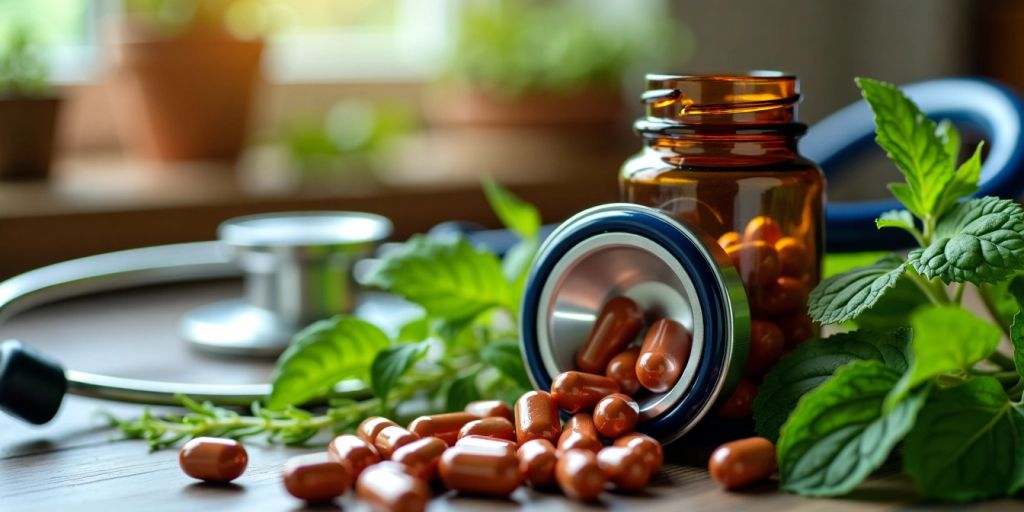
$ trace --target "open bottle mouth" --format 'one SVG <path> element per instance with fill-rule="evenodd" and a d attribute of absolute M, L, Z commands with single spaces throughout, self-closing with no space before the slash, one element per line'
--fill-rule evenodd
<path fill-rule="evenodd" d="M 646 90 L 642 97 L 647 119 L 656 122 L 689 125 L 755 125 L 796 123 L 796 105 L 801 99 L 798 79 L 793 75 L 775 71 L 753 71 L 745 74 L 669 75 L 661 74 L 647 74 L 646 79 Z"/>

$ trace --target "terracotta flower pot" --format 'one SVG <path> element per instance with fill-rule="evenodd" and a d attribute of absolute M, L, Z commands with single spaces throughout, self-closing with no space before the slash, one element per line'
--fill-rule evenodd
<path fill-rule="evenodd" d="M 56 97 L 13 97 L 0 99 L 0 180 L 42 180 L 48 177 L 54 152 L 56 130 L 61 100 Z"/>
<path fill-rule="evenodd" d="M 165 39 L 134 36 L 127 34 L 117 46 L 119 60 L 115 68 L 115 103 L 120 103 L 125 139 L 145 157 L 161 160 L 235 160 L 245 143 L 253 93 L 260 75 L 260 63 L 264 45 L 261 40 L 240 40 L 224 34 L 188 33 Z"/>

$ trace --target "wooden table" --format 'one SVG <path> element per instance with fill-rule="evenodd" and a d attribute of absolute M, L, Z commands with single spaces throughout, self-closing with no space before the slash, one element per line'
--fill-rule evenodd
<path fill-rule="evenodd" d="M 242 511 L 303 509 L 303 504 L 286 494 L 279 479 L 283 462 L 292 455 L 323 449 L 319 446 L 300 449 L 247 442 L 251 462 L 246 473 L 231 485 L 203 485 L 185 476 L 178 467 L 176 449 L 149 453 L 143 441 L 110 441 L 113 434 L 96 412 L 106 411 L 125 416 L 138 415 L 140 407 L 69 397 L 57 418 L 45 427 L 33 427 L 0 415 L 0 511 L 126 511 L 191 510 Z M 238 283 L 208 283 L 151 288 L 79 299 L 41 307 L 10 320 L 0 331 L 1 336 L 17 338 L 60 359 L 68 367 L 123 376 L 197 382 L 255 382 L 266 378 L 271 366 L 268 362 L 218 359 L 191 352 L 175 335 L 176 318 L 192 307 L 241 293 Z M 645 493 L 638 495 L 605 493 L 599 503 L 583 505 L 558 495 L 521 488 L 507 500 L 486 500 L 445 493 L 431 503 L 431 511 L 508 510 L 522 508 L 542 510 L 602 509 L 639 511 L 788 510 L 874 510 L 917 509 L 925 506 L 907 480 L 897 475 L 874 478 L 848 497 L 836 500 L 813 500 L 776 492 L 771 482 L 740 493 L 723 492 L 710 480 L 701 464 L 708 454 L 688 448 L 684 443 L 667 451 L 668 462 Z M 1024 507 L 1017 501 L 1003 500 L 971 506 L 978 510 L 1002 510 Z M 367 510 L 349 495 L 333 505 L 315 507 L 323 509 Z"/>

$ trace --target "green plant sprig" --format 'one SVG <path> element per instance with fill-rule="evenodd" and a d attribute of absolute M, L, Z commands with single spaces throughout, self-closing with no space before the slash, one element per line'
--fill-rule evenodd
<path fill-rule="evenodd" d="M 758 433 L 778 441 L 777 447 L 782 489 L 810 496 L 837 496 L 851 491 L 895 452 L 901 455 L 903 470 L 927 498 L 959 502 L 1013 495 L 1024 487 L 1024 311 L 1024 209 L 1014 201 L 992 197 L 971 198 L 978 189 L 982 143 L 965 162 L 959 163 L 960 135 L 950 121 L 933 122 L 895 86 L 861 77 L 857 83 L 875 115 L 877 141 L 906 179 L 889 187 L 905 208 L 884 213 L 876 222 L 879 229 L 900 229 L 910 234 L 918 245 L 905 258 L 892 254 L 826 278 L 810 295 L 809 314 L 816 323 L 881 328 L 855 330 L 801 345 L 766 376 L 754 405 Z M 984 320 L 962 306 L 967 288 L 974 289 L 992 320 Z M 1014 348 L 1012 358 L 997 350 L 1001 338 L 1009 338 Z"/>
<path fill-rule="evenodd" d="M 416 401 L 424 413 L 460 410 L 470 401 L 485 397 L 511 401 L 531 387 L 522 362 L 515 329 L 524 278 L 538 245 L 540 218 L 536 210 L 487 178 L 483 188 L 498 218 L 522 239 L 503 260 L 458 238 L 439 240 L 418 235 L 380 261 L 367 283 L 398 295 L 421 307 L 425 315 L 403 325 L 395 337 L 388 336 L 381 328 L 357 317 L 343 315 L 316 322 L 297 334 L 288 349 L 279 357 L 272 379 L 272 393 L 245 413 L 179 396 L 186 413 L 155 416 L 148 408 L 138 418 L 124 419 L 106 415 L 124 438 L 145 439 L 154 451 L 197 436 L 244 438 L 263 435 L 268 441 L 302 445 L 324 431 L 340 432 L 351 430 L 368 415 L 397 415 L 396 407 Z M 357 379 L 367 384 L 365 398 L 333 400 L 326 409 L 315 411 L 302 406 L 326 395 L 338 382 Z"/>

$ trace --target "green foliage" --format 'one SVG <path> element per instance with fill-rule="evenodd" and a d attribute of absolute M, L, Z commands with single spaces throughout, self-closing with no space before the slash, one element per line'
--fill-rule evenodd
<path fill-rule="evenodd" d="M 410 343 L 393 345 L 379 351 L 374 359 L 370 369 L 370 386 L 375 395 L 385 400 L 400 377 L 408 371 L 416 360 L 423 355 L 429 346 L 425 343 Z"/>
<path fill-rule="evenodd" d="M 824 324 L 840 323 L 854 319 L 860 314 L 870 308 L 892 287 L 904 272 L 905 264 L 897 257 L 889 255 L 868 266 L 855 268 L 824 280 L 810 295 L 809 314 L 814 321 Z"/>
<path fill-rule="evenodd" d="M 43 95 L 48 92 L 47 75 L 47 68 L 40 56 L 35 41 L 31 32 L 27 27 L 14 27 L 10 33 L 9 38 L 0 54 L 0 96 L 15 97 L 30 97 Z"/>

